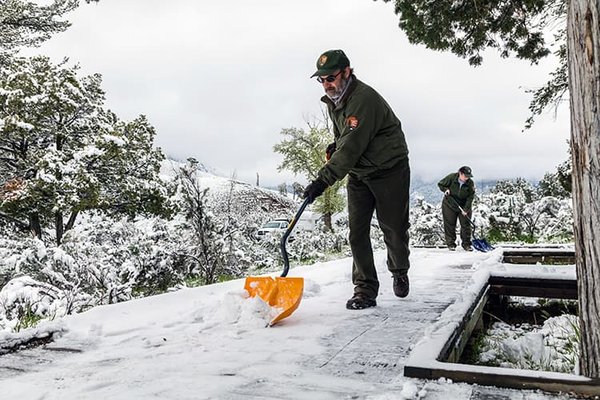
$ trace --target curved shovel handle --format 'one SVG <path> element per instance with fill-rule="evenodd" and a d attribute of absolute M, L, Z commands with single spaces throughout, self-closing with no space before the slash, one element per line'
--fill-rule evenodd
<path fill-rule="evenodd" d="M 281 237 L 280 247 L 284 263 L 284 269 L 280 277 L 286 277 L 289 270 L 289 260 L 288 255 L 286 249 L 286 243 L 288 238 L 299 219 L 301 215 L 309 204 L 309 200 L 307 197 L 302 204 L 294 217 L 288 226 L 288 227 L 282 238 Z"/>

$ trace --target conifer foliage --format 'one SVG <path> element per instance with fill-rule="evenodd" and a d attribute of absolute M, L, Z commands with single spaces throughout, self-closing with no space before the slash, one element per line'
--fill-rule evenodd
<path fill-rule="evenodd" d="M 0 5 L 0 66 L 7 64 L 10 59 L 20 48 L 36 46 L 48 39 L 54 34 L 66 30 L 71 24 L 62 17 L 79 6 L 80 0 L 55 0 L 44 6 L 31 1 L 19 0 L 1 0 Z M 99 0 L 86 0 L 87 3 Z"/>
<path fill-rule="evenodd" d="M 400 17 L 399 27 L 405 31 L 411 43 L 424 45 L 435 50 L 448 50 L 461 57 L 468 58 L 470 65 L 480 65 L 483 59 L 481 52 L 488 47 L 497 48 L 503 57 L 514 55 L 519 58 L 536 62 L 550 53 L 545 42 L 543 30 L 550 21 L 549 17 L 556 14 L 555 10 L 564 11 L 564 0 L 505 0 L 501 1 L 491 0 L 440 0 L 433 2 L 429 0 L 395 0 L 395 11 Z M 393 0 L 382 0 L 388 2 Z"/>
<path fill-rule="evenodd" d="M 104 107 L 104 93 L 101 88 L 101 76 L 97 74 L 79 77 L 77 66 L 67 66 L 67 61 L 54 65 L 45 57 L 18 58 L 0 72 L 0 183 L 0 216 L 24 228 L 31 230 L 36 237 L 41 238 L 45 228 L 53 227 L 56 241 L 59 245 L 65 232 L 73 227 L 80 212 L 87 210 L 100 210 L 111 213 L 133 216 L 139 213 L 160 214 L 168 213 L 165 187 L 159 182 L 158 173 L 163 156 L 159 149 L 153 149 L 154 130 L 143 115 L 131 122 L 120 121 L 117 116 Z"/>
<path fill-rule="evenodd" d="M 514 56 L 535 63 L 553 52 L 559 63 L 555 71 L 551 73 L 547 83 L 540 88 L 527 91 L 532 93 L 532 100 L 529 107 L 531 114 L 525 122 L 524 129 L 531 128 L 536 117 L 553 105 L 558 106 L 568 91 L 567 79 L 566 30 L 565 22 L 567 12 L 565 0 L 441 0 L 434 1 L 426 0 L 410 1 L 406 0 L 394 0 L 395 11 L 400 17 L 399 26 L 406 34 L 411 43 L 424 45 L 433 50 L 449 51 L 463 58 L 467 58 L 469 63 L 474 66 L 482 65 L 483 59 L 482 52 L 488 48 L 497 49 L 502 57 Z M 555 37 L 550 43 L 547 39 L 551 31 Z M 387 3 L 393 0 L 382 0 Z"/>

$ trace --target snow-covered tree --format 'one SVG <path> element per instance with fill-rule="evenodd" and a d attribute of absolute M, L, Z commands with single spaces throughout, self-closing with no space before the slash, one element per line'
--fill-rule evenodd
<path fill-rule="evenodd" d="M 539 240 L 543 242 L 553 242 L 560 243 L 571 242 L 574 240 L 573 221 L 573 204 L 571 198 L 543 197 L 541 201 L 548 201 L 552 204 L 548 204 L 547 212 L 544 219 L 540 225 L 540 229 L 538 233 Z"/>
<path fill-rule="evenodd" d="M 566 191 L 558 178 L 557 173 L 553 173 L 549 172 L 548 174 L 547 172 L 539 183 L 539 192 L 541 196 L 549 196 L 561 198 L 570 198 L 570 193 Z"/>
<path fill-rule="evenodd" d="M 327 127 L 317 123 L 308 123 L 308 131 L 296 128 L 285 128 L 280 133 L 286 138 L 274 146 L 274 150 L 284 156 L 284 160 L 278 168 L 279 171 L 288 170 L 296 174 L 301 174 L 309 181 L 316 179 L 318 172 L 325 162 L 325 151 L 328 144 L 333 140 L 333 136 Z M 339 191 L 345 181 L 338 181 L 327 189 L 314 203 L 315 210 L 323 214 L 326 230 L 333 230 L 331 216 L 345 207 L 345 201 Z"/>
<path fill-rule="evenodd" d="M 514 180 L 500 180 L 487 196 L 481 196 L 481 202 L 487 206 L 488 213 L 486 216 L 490 225 L 490 236 L 492 240 L 499 241 L 518 241 L 525 240 L 531 243 L 535 238 L 527 238 L 525 229 L 523 225 L 523 214 L 527 204 L 531 204 L 537 195 L 534 186 L 521 178 Z"/>
<path fill-rule="evenodd" d="M 550 227 L 558 228 L 556 225 L 552 224 L 558 217 L 564 204 L 558 198 L 547 196 L 538 200 L 525 204 L 521 212 L 520 219 L 523 227 L 523 231 L 527 239 L 534 241 L 542 237 L 552 238 L 565 231 L 555 233 L 549 230 Z M 571 226 L 567 226 L 569 229 Z"/>
<path fill-rule="evenodd" d="M 6 66 L 10 58 L 19 48 L 36 46 L 48 39 L 54 34 L 65 30 L 70 26 L 69 22 L 63 19 L 66 14 L 78 7 L 80 0 L 53 0 L 50 4 L 42 5 L 32 1 L 20 0 L 1 0 L 0 5 L 0 66 Z M 86 2 L 93 2 L 99 0 L 86 0 Z"/>
<path fill-rule="evenodd" d="M 570 158 L 558 165 L 555 172 L 547 172 L 539 183 L 538 188 L 539 194 L 542 196 L 551 196 L 561 198 L 570 198 L 572 190 L 572 163 Z"/>
<path fill-rule="evenodd" d="M 538 194 L 536 189 L 533 184 L 529 182 L 522 178 L 518 178 L 511 180 L 499 180 L 491 191 L 493 193 L 502 193 L 506 195 L 513 195 L 522 198 L 524 202 L 528 203 L 532 202 L 538 198 Z"/>
<path fill-rule="evenodd" d="M 481 195 L 478 209 L 478 213 L 490 224 L 488 234 L 493 241 L 516 241 L 537 242 L 542 239 L 548 241 L 568 241 L 572 239 L 572 220 L 568 220 L 573 210 L 566 197 L 545 196 L 550 186 L 555 187 L 560 186 L 556 176 L 548 173 L 537 187 L 521 178 L 499 181 L 489 194 Z M 545 181 L 545 187 L 541 183 Z"/>
<path fill-rule="evenodd" d="M 181 223 L 182 229 L 181 234 L 187 244 L 178 254 L 180 263 L 189 266 L 189 270 L 197 276 L 202 284 L 211 284 L 217 282 L 224 273 L 224 268 L 226 264 L 225 249 L 228 236 L 233 233 L 220 223 L 208 205 L 207 193 L 210 188 L 202 188 L 199 180 L 196 159 L 190 158 L 187 165 L 181 168 L 177 176 L 178 189 L 181 199 L 178 205 L 185 219 Z"/>
<path fill-rule="evenodd" d="M 80 211 L 96 209 L 133 216 L 139 213 L 166 213 L 165 203 L 166 189 L 157 176 L 162 157 L 160 150 L 153 148 L 154 130 L 143 116 L 129 123 L 120 121 L 114 114 L 104 109 L 104 93 L 101 88 L 101 76 L 97 74 L 83 77 L 78 77 L 78 67 L 68 67 L 65 61 L 57 65 L 52 64 L 47 57 L 18 58 L 0 73 L 0 216 L 28 229 L 41 239 L 44 226 L 54 226 L 56 243 L 60 243 L 64 232 L 72 228 Z"/>
<path fill-rule="evenodd" d="M 410 236 L 413 244 L 431 246 L 444 245 L 444 236 L 441 206 L 435 206 L 426 202 L 423 197 L 417 197 L 415 204 L 411 207 L 410 214 Z"/>

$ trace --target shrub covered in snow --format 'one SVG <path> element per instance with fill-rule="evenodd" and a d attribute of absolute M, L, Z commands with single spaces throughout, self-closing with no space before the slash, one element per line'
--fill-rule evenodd
<path fill-rule="evenodd" d="M 572 242 L 573 238 L 573 217 L 572 202 L 569 196 L 563 190 L 558 197 L 547 195 L 552 192 L 545 186 L 536 187 L 522 179 L 500 181 L 489 193 L 479 195 L 474 202 L 472 220 L 476 227 L 473 233 L 476 238 L 486 237 L 491 242 L 561 243 Z M 442 216 L 440 205 L 433 205 L 426 202 L 419 196 L 411 210 L 411 225 L 410 232 L 412 245 L 444 245 L 444 238 Z"/>
<path fill-rule="evenodd" d="M 542 326 L 538 326 L 529 324 L 511 325 L 501 322 L 494 323 L 487 333 L 481 344 L 479 359 L 480 364 L 503 367 L 571 373 L 575 373 L 577 368 L 579 355 L 578 317 L 574 315 L 565 314 L 547 319 Z"/>

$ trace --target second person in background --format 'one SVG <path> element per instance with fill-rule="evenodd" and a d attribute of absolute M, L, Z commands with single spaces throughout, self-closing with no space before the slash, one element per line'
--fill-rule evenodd
<path fill-rule="evenodd" d="M 470 167 L 466 166 L 461 166 L 457 172 L 449 174 L 438 182 L 439 189 L 445 194 L 442 203 L 442 212 L 444 228 L 445 241 L 449 250 L 456 250 L 456 232 L 457 218 L 460 222 L 461 232 L 460 234 L 462 247 L 467 251 L 472 251 L 471 230 L 471 225 L 469 221 L 472 213 L 472 205 L 475 194 L 475 186 L 472 180 L 472 171 Z"/>

